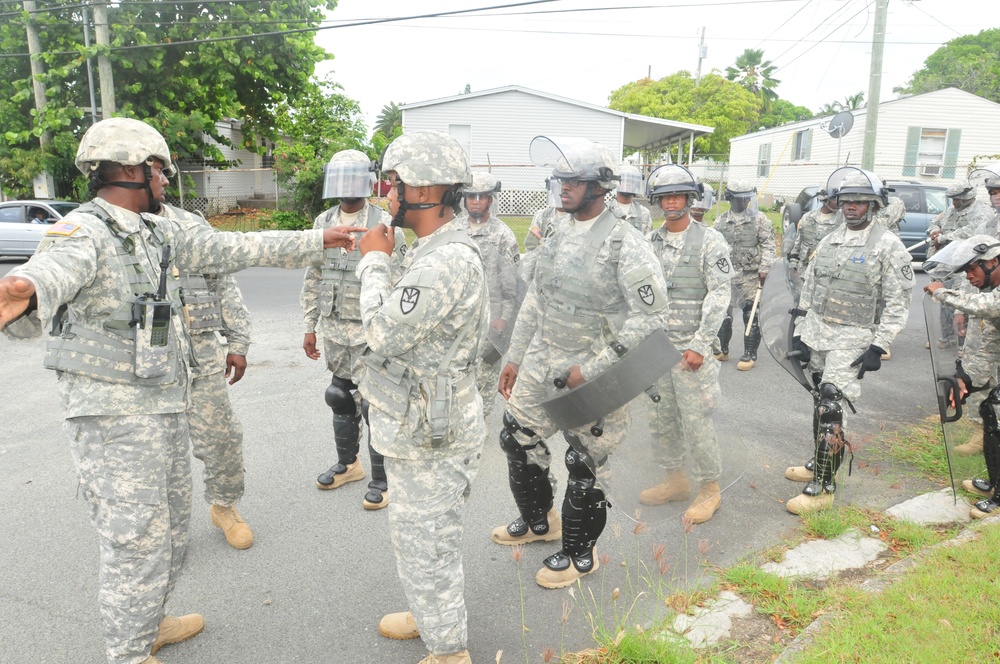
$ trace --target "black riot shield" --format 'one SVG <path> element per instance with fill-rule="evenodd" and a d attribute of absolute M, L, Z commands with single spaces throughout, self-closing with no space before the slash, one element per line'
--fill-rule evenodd
<path fill-rule="evenodd" d="M 940 331 L 941 305 L 926 293 L 923 299 L 923 313 L 928 336 L 928 345 L 930 349 L 931 367 L 948 466 L 949 480 L 954 492 L 962 478 L 974 477 L 983 470 L 983 461 L 981 456 L 962 457 L 955 453 L 954 448 L 966 442 L 975 427 L 967 420 L 963 421 L 963 406 L 957 399 L 953 401 L 950 394 L 958 392 L 958 382 L 955 378 L 957 351 L 954 347 L 940 348 L 938 341 Z"/>
<path fill-rule="evenodd" d="M 792 290 L 787 263 L 783 259 L 773 264 L 769 272 L 761 293 L 760 308 L 760 327 L 764 343 L 772 357 L 802 386 L 811 393 L 815 390 L 812 382 L 807 377 L 802 363 L 796 354 L 792 353 L 791 344 L 794 333 L 796 300 Z"/>

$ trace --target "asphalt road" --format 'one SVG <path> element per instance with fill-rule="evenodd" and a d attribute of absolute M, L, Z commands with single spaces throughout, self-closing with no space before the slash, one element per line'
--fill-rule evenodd
<path fill-rule="evenodd" d="M 366 481 L 330 493 L 315 489 L 314 478 L 334 460 L 329 410 L 322 399 L 329 374 L 301 351 L 302 327 L 297 301 L 302 271 L 253 269 L 238 275 L 255 325 L 247 376 L 230 391 L 244 428 L 247 492 L 239 508 L 256 534 L 254 547 L 242 552 L 231 549 L 209 521 L 197 460 L 191 540 L 185 570 L 167 609 L 174 613 L 202 612 L 208 625 L 201 637 L 164 649 L 158 656 L 168 663 L 213 664 L 236 662 L 417 662 L 426 654 L 419 640 L 400 643 L 382 638 L 375 627 L 383 613 L 406 609 L 389 541 L 385 512 L 367 512 L 361 507 Z M 726 487 L 722 507 L 712 520 L 685 533 L 679 517 L 685 506 L 648 510 L 641 517 L 650 530 L 638 533 L 627 490 L 645 482 L 647 468 L 630 468 L 618 458 L 608 527 L 598 545 L 604 567 L 583 582 L 584 593 L 541 589 L 532 580 L 543 558 L 559 547 L 549 544 L 529 544 L 518 565 L 508 549 L 491 543 L 488 532 L 516 515 L 507 485 L 505 460 L 496 443 L 500 406 L 494 416 L 480 474 L 467 507 L 464 553 L 471 653 L 477 662 L 496 661 L 496 652 L 504 650 L 502 662 L 543 661 L 545 651 L 578 650 L 592 645 L 592 630 L 644 623 L 662 607 L 661 594 L 705 582 L 711 566 L 732 564 L 747 554 L 781 542 L 800 522 L 782 507 L 801 487 L 782 478 L 785 465 L 804 462 L 810 454 L 811 398 L 762 350 L 758 364 L 751 372 L 737 372 L 738 345 L 733 343 L 733 360 L 723 365 L 718 424 L 725 451 Z M 84 501 L 79 497 L 73 462 L 61 430 L 62 415 L 53 375 L 41 367 L 44 341 L 14 343 L 0 340 L 0 371 L 6 396 L 0 403 L 0 534 L 0 664 L 103 662 L 103 646 L 96 600 L 98 547 Z M 925 276 L 919 275 L 909 322 L 892 348 L 892 359 L 877 373 L 866 375 L 858 413 L 847 421 L 856 445 L 854 473 L 837 494 L 846 501 L 882 510 L 933 485 L 880 461 L 861 469 L 871 434 L 925 417 L 935 409 L 920 303 Z M 646 435 L 645 403 L 635 407 L 627 444 L 637 448 Z M 552 441 L 560 492 L 565 488 L 561 441 Z M 20 261 L 0 258 L 0 277 Z M 653 561 L 657 544 L 664 554 Z"/>

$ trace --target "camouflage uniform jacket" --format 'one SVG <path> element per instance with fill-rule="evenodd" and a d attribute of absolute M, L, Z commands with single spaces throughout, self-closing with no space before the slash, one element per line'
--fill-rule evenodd
<path fill-rule="evenodd" d="M 521 262 L 521 277 L 526 282 L 530 282 L 534 275 L 534 269 L 538 256 L 536 249 L 555 233 L 557 226 L 570 218 L 569 214 L 552 207 L 547 207 L 537 211 L 534 215 L 528 231 L 524 239 L 525 254 Z"/>
<path fill-rule="evenodd" d="M 303 311 L 305 334 L 313 334 L 318 332 L 325 340 L 346 346 L 363 344 L 363 332 L 360 320 L 350 320 L 339 315 L 337 311 L 332 311 L 327 315 L 322 314 L 320 306 L 320 294 L 323 287 L 323 268 L 319 266 L 311 266 L 306 270 L 300 295 L 300 305 Z M 394 228 L 395 247 L 391 258 L 392 276 L 399 276 L 400 268 L 407 249 L 402 229 Z M 339 204 L 316 216 L 313 229 L 323 229 L 343 224 Z M 370 228 L 380 223 L 390 226 L 391 218 L 384 210 L 376 220 L 367 219 L 371 206 L 367 201 L 361 212 L 354 220 L 353 226 Z M 327 256 L 343 257 L 348 255 L 344 249 L 337 248 L 326 250 Z M 360 260 L 360 250 L 355 247 L 353 259 Z"/>
<path fill-rule="evenodd" d="M 680 236 L 670 237 L 665 225 L 650 233 L 648 238 L 661 263 L 668 290 L 667 332 L 675 347 L 682 352 L 688 348 L 705 358 L 712 353 L 712 346 L 729 306 L 733 273 L 730 257 L 730 249 L 724 238 L 714 229 L 702 226 L 699 222 L 692 221 Z M 694 224 L 699 224 L 704 230 L 697 267 L 703 285 L 707 293 L 701 302 L 700 323 L 694 334 L 678 332 L 678 315 L 674 308 L 675 302 L 681 302 L 675 292 L 678 261 L 684 257 L 685 244 L 689 241 L 690 231 Z"/>
<path fill-rule="evenodd" d="M 360 387 L 373 409 L 371 417 L 372 446 L 387 457 L 410 459 L 429 459 L 466 454 L 483 444 L 484 431 L 481 399 L 476 388 L 475 371 L 479 347 L 488 327 L 488 294 L 482 264 L 475 246 L 456 241 L 430 246 L 440 235 L 455 231 L 468 238 L 454 219 L 427 236 L 416 240 L 404 260 L 402 277 L 393 281 L 389 255 L 375 250 L 364 256 L 356 269 L 362 281 L 361 308 L 365 339 L 368 345 L 367 367 Z M 448 383 L 445 407 L 449 435 L 446 442 L 436 445 L 432 439 L 432 411 L 439 384 Z"/>
<path fill-rule="evenodd" d="M 960 288 L 941 288 L 934 292 L 932 298 L 945 306 L 969 314 L 968 326 L 979 326 L 981 341 L 974 353 L 970 353 L 968 343 L 962 361 L 963 367 L 978 387 L 995 374 L 1000 364 L 1000 291 L 981 292 L 965 282 Z"/>
<path fill-rule="evenodd" d="M 627 207 L 615 199 L 610 203 L 609 208 L 615 216 L 626 221 L 644 236 L 647 236 L 652 230 L 652 220 L 650 210 L 633 199 Z"/>
<path fill-rule="evenodd" d="M 209 301 L 192 304 L 187 301 L 186 287 L 182 284 L 181 295 L 185 328 L 189 334 L 192 354 L 191 369 L 193 379 L 226 371 L 226 354 L 246 356 L 251 342 L 251 321 L 240 290 L 234 276 L 230 274 L 203 274 L 206 293 L 193 293 L 196 298 Z M 204 218 L 169 205 L 163 205 L 161 215 L 169 219 L 183 219 L 190 223 L 210 226 Z M 216 306 L 218 320 L 203 320 L 204 324 L 195 328 L 189 324 L 199 311 L 208 312 L 203 318 L 215 316 Z"/>
<path fill-rule="evenodd" d="M 846 225 L 841 225 L 820 242 L 805 273 L 798 307 L 806 311 L 805 318 L 798 322 L 796 332 L 811 349 L 820 351 L 862 348 L 875 345 L 886 350 L 905 325 L 909 311 L 914 278 L 909 254 L 898 237 L 888 232 L 883 232 L 867 260 L 876 262 L 866 271 L 872 306 L 880 299 L 886 302 L 877 323 L 867 327 L 832 323 L 812 309 L 820 303 L 813 301 L 819 279 L 827 284 L 833 275 L 828 274 L 816 275 L 816 267 L 822 253 L 833 252 L 834 269 L 841 269 L 846 263 L 854 262 L 865 248 L 875 224 L 871 222 L 861 234 L 849 236 Z"/>
<path fill-rule="evenodd" d="M 809 212 L 801 218 L 798 224 L 794 242 L 788 254 L 788 263 L 790 268 L 803 271 L 808 264 L 811 255 L 820 241 L 845 221 L 842 212 L 838 211 L 828 214 L 823 214 L 820 208 Z"/>
<path fill-rule="evenodd" d="M 484 267 L 490 294 L 490 321 L 503 320 L 509 325 L 513 323 L 516 310 L 519 285 L 518 269 L 521 257 L 516 238 L 512 230 L 503 222 L 491 214 L 484 224 L 472 224 L 467 214 L 463 214 L 455 220 L 460 227 L 465 229 L 479 248 Z"/>
<path fill-rule="evenodd" d="M 970 237 L 976 229 L 990 221 L 994 215 L 994 211 L 989 207 L 976 200 L 971 206 L 961 210 L 957 210 L 952 206 L 947 209 L 935 218 L 927 230 L 928 237 L 935 231 L 941 232 L 938 241 L 940 247 L 951 241 Z M 932 255 L 933 251 L 929 251 L 928 256 Z"/>
<path fill-rule="evenodd" d="M 538 272 L 530 283 L 516 323 L 507 357 L 509 363 L 520 365 L 526 356 L 549 357 L 552 336 L 557 335 L 564 339 L 571 336 L 578 339 L 566 360 L 575 360 L 585 378 L 595 376 L 611 366 L 618 357 L 611 346 L 616 340 L 627 349 L 635 346 L 657 328 L 666 328 L 666 285 L 661 267 L 649 243 L 630 226 L 619 220 L 598 247 L 589 269 L 587 243 L 601 240 L 593 232 L 612 214 L 607 210 L 590 222 L 589 230 L 581 232 L 578 221 L 572 218 L 559 225 L 555 233 L 539 250 Z M 562 279 L 569 282 L 587 282 L 593 310 L 604 322 L 596 327 L 589 322 L 571 323 L 554 321 L 552 307 L 558 305 L 558 293 L 553 293 L 552 283 Z M 543 283 L 542 261 L 553 266 L 557 273 Z"/>
<path fill-rule="evenodd" d="M 745 214 L 735 214 L 731 210 L 724 213 L 715 221 L 713 228 L 722 234 L 730 246 L 732 254 L 732 261 L 737 271 L 747 273 L 767 273 L 776 258 L 776 243 L 774 231 L 770 221 L 763 212 L 758 212 L 753 218 Z"/>
<path fill-rule="evenodd" d="M 884 226 L 890 231 L 898 236 L 900 232 L 900 225 L 904 219 L 906 210 L 903 201 L 897 197 L 889 197 L 887 206 L 879 209 L 875 216 L 873 221 Z"/>
<path fill-rule="evenodd" d="M 76 210 L 51 227 L 31 260 L 8 274 L 30 280 L 36 288 L 37 310 L 6 327 L 4 331 L 12 338 L 39 337 L 62 304 L 68 304 L 66 320 L 97 331 L 133 297 L 130 279 L 117 253 L 121 244 L 98 216 Z M 200 273 L 227 273 L 255 266 L 295 268 L 322 261 L 322 234 L 316 230 L 299 233 L 218 233 L 206 225 L 145 214 L 140 216 L 99 199 L 94 200 L 132 241 L 139 268 L 156 284 L 159 276 L 160 250 L 149 227 L 153 225 L 171 247 L 171 263 L 181 271 Z M 173 381 L 159 385 L 116 383 L 66 372 L 57 372 L 66 417 L 113 415 L 152 415 L 184 412 L 188 407 L 187 399 L 189 350 L 184 330 L 177 301 L 171 311 L 171 350 L 177 366 Z M 179 285 L 172 269 L 168 269 L 168 292 L 175 293 Z"/>

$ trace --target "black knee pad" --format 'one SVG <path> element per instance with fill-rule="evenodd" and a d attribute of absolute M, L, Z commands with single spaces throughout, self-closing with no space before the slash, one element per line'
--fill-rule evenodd
<path fill-rule="evenodd" d="M 527 451 L 540 446 L 548 453 L 548 449 L 543 440 L 537 438 L 532 430 L 521 427 L 510 413 L 505 412 L 502 419 L 504 427 L 499 436 L 501 447 L 508 459 L 508 469 L 509 485 L 522 519 L 529 525 L 544 521 L 553 503 L 552 488 L 546 471 L 538 465 L 528 461 Z M 522 445 L 518 439 L 518 435 L 527 437 L 530 444 Z"/>
<path fill-rule="evenodd" d="M 596 464 L 589 453 L 581 449 L 575 449 L 571 446 L 567 451 L 565 461 L 569 473 L 563 507 L 563 551 L 568 555 L 575 558 L 588 554 L 593 548 L 598 538 L 606 525 L 608 504 L 603 490 L 596 487 L 596 469 L 606 461 L 606 457 Z"/>
<path fill-rule="evenodd" d="M 358 388 L 351 380 L 334 376 L 331 383 L 326 390 L 325 395 L 325 399 L 328 406 L 337 414 L 352 415 L 357 414 L 357 407 L 352 392 Z"/>
<path fill-rule="evenodd" d="M 814 479 L 807 484 L 803 492 L 808 495 L 819 495 L 825 492 L 832 492 L 836 490 L 836 474 L 845 456 L 846 436 L 843 425 L 843 408 L 840 401 L 843 397 L 841 390 L 831 383 L 820 383 L 819 388 L 819 397 L 816 403 L 814 424 L 817 428 L 815 455 Z"/>

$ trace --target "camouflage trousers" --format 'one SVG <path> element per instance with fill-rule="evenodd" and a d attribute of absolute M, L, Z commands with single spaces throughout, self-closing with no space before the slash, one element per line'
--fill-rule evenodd
<path fill-rule="evenodd" d="M 982 420 L 979 414 L 979 409 L 982 402 L 989 394 L 989 389 L 997 385 L 997 361 L 995 343 L 988 343 L 983 334 L 983 327 L 984 323 L 982 319 L 969 317 L 966 329 L 966 337 L 962 362 L 963 369 L 967 372 L 976 386 L 989 385 L 986 389 L 969 394 L 963 408 L 968 418 L 973 421 L 981 424 Z"/>
<path fill-rule="evenodd" d="M 654 452 L 657 462 L 668 471 L 682 469 L 689 453 L 693 464 L 692 478 L 701 483 L 717 481 L 722 473 L 719 445 L 712 419 L 721 394 L 718 377 L 720 368 L 719 362 L 709 355 L 698 371 L 685 371 L 677 364 L 657 382 L 656 386 L 661 398 L 659 403 L 650 402 L 651 416 L 649 420 Z"/>
<path fill-rule="evenodd" d="M 336 376 L 348 378 L 357 384 L 364 369 L 363 360 L 363 353 L 367 344 L 346 345 L 324 338 L 323 343 L 323 351 L 328 369 Z"/>
<path fill-rule="evenodd" d="M 402 587 L 424 644 L 433 655 L 447 655 L 467 649 L 467 613 L 464 600 L 464 576 L 462 556 L 463 523 L 466 501 L 481 461 L 480 447 L 463 456 L 412 460 L 386 457 L 385 467 L 393 495 L 388 507 L 390 535 Z"/>
<path fill-rule="evenodd" d="M 216 373 L 193 378 L 190 389 L 191 408 L 187 411 L 193 455 L 204 463 L 205 500 L 210 504 L 230 507 L 235 505 L 244 494 L 243 429 L 232 408 L 224 373 Z"/>
<path fill-rule="evenodd" d="M 757 271 L 742 271 L 733 276 L 732 283 L 731 300 L 728 312 L 735 308 L 741 308 L 746 304 L 753 302 L 760 287 L 759 275 Z"/>
<path fill-rule="evenodd" d="M 499 374 L 504 363 L 503 358 L 491 365 L 489 365 L 481 361 L 477 364 L 477 387 L 483 402 L 483 411 L 484 417 L 488 418 L 493 412 L 495 402 L 498 396 Z"/>
<path fill-rule="evenodd" d="M 78 470 L 82 494 L 89 504 L 92 521 L 98 534 L 100 549 L 98 601 L 105 634 L 108 664 L 137 664 L 147 659 L 167 600 L 178 578 L 186 550 L 192 498 L 188 424 L 185 414 L 110 416 L 75 417 L 66 420 L 64 426 Z"/>
<path fill-rule="evenodd" d="M 842 393 L 845 398 L 853 402 L 860 398 L 861 392 L 861 380 L 857 376 L 860 366 L 849 366 L 867 350 L 867 345 L 866 347 L 843 350 L 812 351 L 808 368 L 810 372 L 822 374 L 821 382 L 834 384 Z M 844 408 L 845 414 L 848 409 Z"/>

